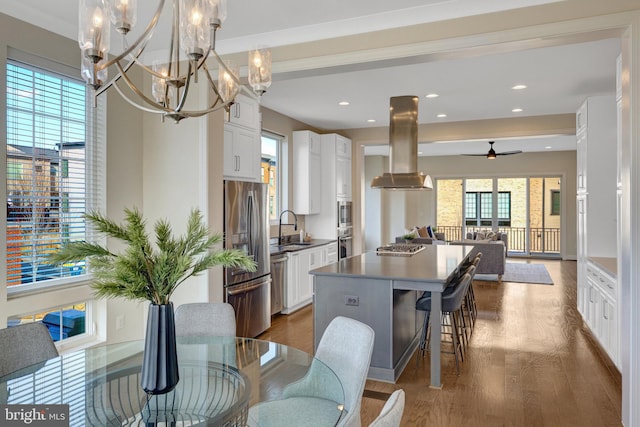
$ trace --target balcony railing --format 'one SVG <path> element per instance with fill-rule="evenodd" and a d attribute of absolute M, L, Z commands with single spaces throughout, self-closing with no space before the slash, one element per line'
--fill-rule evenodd
<path fill-rule="evenodd" d="M 527 253 L 527 249 L 526 245 L 527 241 L 527 232 L 529 235 L 529 253 L 534 254 L 560 254 L 560 228 L 537 228 L 511 227 L 499 227 L 499 232 L 508 234 L 508 245 L 510 253 Z M 445 239 L 450 241 L 457 240 L 461 240 L 466 237 L 461 226 L 446 226 L 438 225 L 436 228 L 437 231 L 445 234 Z M 466 233 L 478 231 L 484 232 L 491 231 L 491 228 L 481 227 L 468 227 L 466 229 Z"/>

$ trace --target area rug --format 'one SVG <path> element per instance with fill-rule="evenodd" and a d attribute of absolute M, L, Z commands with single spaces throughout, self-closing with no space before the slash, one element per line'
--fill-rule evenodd
<path fill-rule="evenodd" d="M 541 264 L 511 263 L 507 262 L 505 266 L 505 273 L 502 278 L 502 282 L 513 282 L 537 284 L 553 285 L 553 282 L 545 266 Z M 498 281 L 497 275 L 493 274 L 476 274 L 473 280 L 490 281 Z"/>

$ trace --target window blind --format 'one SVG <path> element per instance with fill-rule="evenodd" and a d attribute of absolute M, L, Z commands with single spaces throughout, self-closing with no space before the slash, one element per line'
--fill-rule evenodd
<path fill-rule="evenodd" d="M 7 61 L 7 115 L 6 162 L 7 220 L 6 224 L 7 246 L 7 286 L 24 288 L 39 283 L 43 285 L 53 280 L 86 274 L 84 262 L 72 265 L 52 266 L 46 263 L 46 256 L 68 241 L 89 240 L 83 216 L 86 210 L 98 208 L 97 197 L 101 181 L 98 177 L 99 153 L 95 120 L 97 112 L 88 101 L 89 95 L 83 82 L 51 71 L 14 61 Z"/>

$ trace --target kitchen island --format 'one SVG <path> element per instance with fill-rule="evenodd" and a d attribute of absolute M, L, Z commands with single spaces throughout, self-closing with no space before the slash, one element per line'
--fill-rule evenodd
<path fill-rule="evenodd" d="M 370 252 L 344 259 L 338 262 L 310 271 L 314 278 L 314 343 L 316 348 L 325 329 L 331 320 L 337 316 L 349 317 L 367 324 L 375 330 L 375 342 L 368 377 L 372 379 L 393 382 L 397 380 L 419 344 L 424 313 L 415 311 L 415 303 L 421 291 L 432 291 L 432 309 L 435 313 L 441 311 L 441 294 L 448 279 L 457 272 L 461 264 L 467 259 L 473 246 L 426 245 L 421 251 L 410 256 L 383 256 Z M 431 387 L 441 388 L 440 373 L 440 334 L 433 334 L 431 342 Z M 431 315 L 431 321 L 439 322 L 440 315 Z M 433 330 L 439 330 L 438 324 Z"/>

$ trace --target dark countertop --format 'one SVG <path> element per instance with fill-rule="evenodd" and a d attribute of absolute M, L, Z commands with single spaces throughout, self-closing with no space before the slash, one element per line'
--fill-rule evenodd
<path fill-rule="evenodd" d="M 421 282 L 428 281 L 445 281 L 472 249 L 472 245 L 426 245 L 423 250 L 411 256 L 386 256 L 378 255 L 373 251 L 343 259 L 338 262 L 310 271 L 309 274 L 329 276 L 349 276 Z"/>
<path fill-rule="evenodd" d="M 277 245 L 271 245 L 269 248 L 271 256 L 289 252 L 293 252 L 308 249 L 325 245 L 333 243 L 337 243 L 337 240 L 325 239 L 313 239 L 310 241 L 302 244 L 298 241 L 293 241 L 279 246 Z"/>

